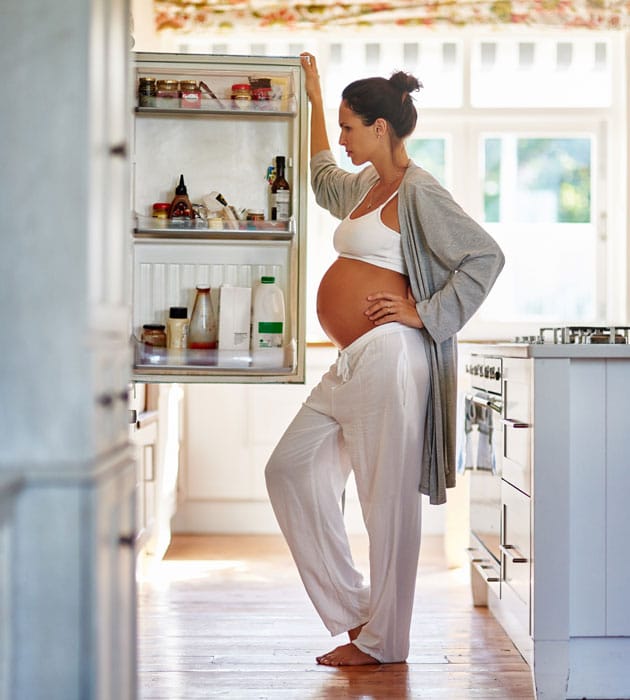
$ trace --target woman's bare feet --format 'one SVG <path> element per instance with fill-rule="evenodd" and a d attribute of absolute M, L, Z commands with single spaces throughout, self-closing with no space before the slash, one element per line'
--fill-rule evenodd
<path fill-rule="evenodd" d="M 321 665 L 336 666 L 352 666 L 376 664 L 381 663 L 373 657 L 365 653 L 352 643 L 337 647 L 328 653 L 316 658 L 317 663 Z"/>

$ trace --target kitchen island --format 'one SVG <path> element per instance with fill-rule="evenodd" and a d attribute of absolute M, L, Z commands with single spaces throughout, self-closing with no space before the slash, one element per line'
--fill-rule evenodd
<path fill-rule="evenodd" d="M 625 553 L 630 532 L 630 449 L 630 344 L 503 343 L 468 347 L 470 366 L 476 374 L 491 357 L 501 392 L 501 416 L 494 419 L 499 449 L 499 475 L 502 467 L 500 513 L 501 552 L 499 581 L 484 582 L 471 564 L 474 602 L 487 603 L 530 665 L 538 700 L 630 698 L 630 562 Z M 527 481 L 515 485 L 510 475 L 519 462 Z M 524 421 L 516 422 L 513 414 L 516 404 Z M 480 596 L 480 585 L 488 589 Z M 519 539 L 516 549 L 512 540 Z"/>

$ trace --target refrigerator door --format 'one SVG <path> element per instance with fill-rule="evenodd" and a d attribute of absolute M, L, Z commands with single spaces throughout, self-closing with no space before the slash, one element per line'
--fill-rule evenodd
<path fill-rule="evenodd" d="M 133 202 L 134 213 L 132 289 L 134 362 L 133 380 L 148 382 L 304 382 L 306 286 L 305 282 L 307 174 L 307 102 L 299 58 L 138 53 L 135 62 L 136 104 L 134 117 Z M 216 348 L 181 348 L 181 339 L 168 338 L 167 348 L 151 344 L 147 326 L 163 325 L 169 337 L 169 316 L 185 306 L 190 319 L 198 285 L 209 285 L 218 328 Z M 284 294 L 285 317 L 282 326 L 281 347 L 252 348 L 252 322 L 244 323 L 244 304 L 253 303 L 262 277 L 273 277 Z M 271 187 L 277 155 L 285 158 L 285 177 L 290 186 L 289 217 L 280 219 L 271 204 Z M 181 217 L 170 206 L 177 196 Z"/>

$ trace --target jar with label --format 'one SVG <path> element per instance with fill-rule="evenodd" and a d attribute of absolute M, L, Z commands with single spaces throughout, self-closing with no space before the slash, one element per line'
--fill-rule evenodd
<path fill-rule="evenodd" d="M 138 99 L 140 107 L 155 107 L 155 100 L 157 92 L 157 80 L 152 77 L 140 77 L 138 87 Z"/>
<path fill-rule="evenodd" d="M 157 347 L 166 347 L 166 339 L 165 326 L 162 324 L 143 324 L 141 339 L 145 344 Z"/>
<path fill-rule="evenodd" d="M 156 107 L 169 108 L 177 108 L 179 105 L 179 82 L 176 80 L 165 79 L 157 81 L 156 102 Z"/>
<path fill-rule="evenodd" d="M 188 334 L 189 320 L 187 316 L 187 307 L 170 307 L 169 312 L 169 317 L 167 321 L 167 348 L 180 350 L 187 348 L 188 340 Z"/>
<path fill-rule="evenodd" d="M 195 109 L 199 109 L 201 106 L 201 91 L 196 81 L 192 80 L 182 80 L 180 83 L 180 106 L 186 109 L 190 108 Z"/>
<path fill-rule="evenodd" d="M 252 94 L 250 85 L 247 83 L 232 84 L 231 97 L 237 107 L 243 109 L 247 109 L 251 106 Z"/>
<path fill-rule="evenodd" d="M 259 86 L 252 88 L 252 99 L 259 101 L 269 101 L 271 98 L 271 87 L 263 86 Z"/>

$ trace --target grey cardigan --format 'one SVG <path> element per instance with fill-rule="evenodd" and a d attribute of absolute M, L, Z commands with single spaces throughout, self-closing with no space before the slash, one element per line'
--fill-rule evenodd
<path fill-rule="evenodd" d="M 413 296 L 417 301 L 416 308 L 423 323 L 430 368 L 431 381 L 423 453 L 421 460 L 419 491 L 428 495 L 432 505 L 446 502 L 446 489 L 455 486 L 456 462 L 457 348 L 455 335 L 477 310 L 491 289 L 504 264 L 503 253 L 491 236 L 463 211 L 446 190 L 427 172 L 412 162 L 399 187 L 398 208 L 402 246 Z M 338 167 L 331 150 L 317 152 L 311 159 L 311 182 L 317 203 L 339 218 L 343 219 L 367 192 L 379 176 L 372 165 L 357 173 L 350 173 Z"/>

